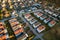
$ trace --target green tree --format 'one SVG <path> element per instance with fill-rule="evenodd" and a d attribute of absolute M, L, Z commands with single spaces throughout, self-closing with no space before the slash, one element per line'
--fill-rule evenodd
<path fill-rule="evenodd" d="M 3 19 L 3 15 L 0 9 L 0 20 Z"/>

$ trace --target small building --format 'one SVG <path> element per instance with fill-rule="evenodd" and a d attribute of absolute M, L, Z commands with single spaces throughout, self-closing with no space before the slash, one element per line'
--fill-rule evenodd
<path fill-rule="evenodd" d="M 7 30 L 4 25 L 4 23 L 0 22 L 0 40 L 7 40 L 9 38 Z"/>
<path fill-rule="evenodd" d="M 17 40 L 26 40 L 28 36 L 28 34 L 24 34 L 24 33 L 20 36 L 22 37 L 17 38 Z"/>
<path fill-rule="evenodd" d="M 45 30 L 45 26 L 42 25 L 37 28 L 38 33 L 43 32 L 41 31 Z"/>
<path fill-rule="evenodd" d="M 37 22 L 33 24 L 33 27 L 36 28 L 40 25 L 42 24 L 38 22 Z"/>
<path fill-rule="evenodd" d="M 44 15 L 40 17 L 40 20 L 43 20 L 48 17 L 45 15 Z"/>
<path fill-rule="evenodd" d="M 44 23 L 47 23 L 52 20 L 49 18 L 48 18 L 44 20 Z"/>
<path fill-rule="evenodd" d="M 40 13 L 41 12 L 34 12 L 34 15 L 36 15 Z"/>
<path fill-rule="evenodd" d="M 50 27 L 53 27 L 56 23 L 56 21 L 52 20 L 52 21 L 48 23 L 49 28 Z"/>
<path fill-rule="evenodd" d="M 52 15 L 55 17 L 59 17 L 57 16 L 60 14 L 56 13 Z"/>
<path fill-rule="evenodd" d="M 27 17 L 27 21 L 29 21 L 35 18 L 31 16 L 28 18 Z"/>
<path fill-rule="evenodd" d="M 36 23 L 34 22 L 38 21 L 36 19 L 32 19 L 30 22 L 29 20 L 30 24 Z"/>
<path fill-rule="evenodd" d="M 28 22 L 29 21 L 31 20 L 35 17 L 33 17 L 29 14 L 25 14 L 24 16 Z"/>
<path fill-rule="evenodd" d="M 24 30 L 20 23 L 19 22 L 16 18 L 13 18 L 9 20 L 9 22 L 13 31 L 14 31 L 15 36 L 18 37 L 23 31 L 24 33 Z"/>
<path fill-rule="evenodd" d="M 25 18 L 27 18 L 31 16 L 28 12 L 27 14 L 24 15 Z"/>
<path fill-rule="evenodd" d="M 38 13 L 37 16 L 38 18 L 42 16 L 44 14 L 42 13 Z"/>

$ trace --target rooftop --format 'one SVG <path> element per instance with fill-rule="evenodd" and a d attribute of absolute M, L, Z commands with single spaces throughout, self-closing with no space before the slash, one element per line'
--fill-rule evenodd
<path fill-rule="evenodd" d="M 2 40 L 6 40 L 7 38 L 7 34 L 6 36 L 7 30 L 5 30 L 5 27 L 3 23 L 1 21 L 0 24 L 0 39 Z"/>
<path fill-rule="evenodd" d="M 41 30 L 45 28 L 46 27 L 42 25 L 37 28 L 40 30 Z"/>
<path fill-rule="evenodd" d="M 42 16 L 43 14 L 42 13 L 38 13 L 37 16 Z"/>
<path fill-rule="evenodd" d="M 55 24 L 57 22 L 53 20 L 49 23 L 51 24 Z"/>
<path fill-rule="evenodd" d="M 33 24 L 36 26 L 37 26 L 41 24 L 42 23 L 37 22 Z"/>

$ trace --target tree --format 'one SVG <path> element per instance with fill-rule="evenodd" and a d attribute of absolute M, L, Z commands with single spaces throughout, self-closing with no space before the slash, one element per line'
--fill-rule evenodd
<path fill-rule="evenodd" d="M 3 15 L 0 9 L 0 20 L 3 19 Z"/>

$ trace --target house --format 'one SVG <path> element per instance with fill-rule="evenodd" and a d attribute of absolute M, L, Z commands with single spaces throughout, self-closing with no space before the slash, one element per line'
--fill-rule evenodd
<path fill-rule="evenodd" d="M 5 7 L 6 6 L 5 2 L 3 5 L 2 3 L 2 7 Z"/>
<path fill-rule="evenodd" d="M 8 21 L 11 22 L 18 20 L 15 18 L 11 19 Z"/>
<path fill-rule="evenodd" d="M 53 27 L 56 23 L 57 22 L 53 20 L 49 22 L 48 25 L 49 27 Z"/>
<path fill-rule="evenodd" d="M 42 24 L 38 22 L 37 22 L 33 24 L 33 27 L 36 28 L 40 25 Z"/>
<path fill-rule="evenodd" d="M 40 13 L 41 12 L 34 12 L 34 15 L 36 15 Z"/>
<path fill-rule="evenodd" d="M 44 11 L 50 14 L 52 14 L 54 13 L 49 10 L 45 9 Z"/>
<path fill-rule="evenodd" d="M 20 23 L 19 25 L 15 25 L 12 29 L 13 29 L 13 31 L 19 30 L 17 29 L 21 28 L 21 27 Z"/>
<path fill-rule="evenodd" d="M 48 12 L 49 14 L 53 14 L 53 12 L 49 11 Z"/>
<path fill-rule="evenodd" d="M 17 29 L 14 33 L 16 37 L 20 35 L 23 31 L 23 28 L 18 28 L 20 29 Z"/>
<path fill-rule="evenodd" d="M 17 38 L 17 40 L 26 40 L 28 36 L 28 34 L 24 34 L 24 33 L 20 36 L 22 37 Z"/>
<path fill-rule="evenodd" d="M 52 15 L 54 16 L 55 17 L 56 17 L 60 14 L 56 13 Z"/>
<path fill-rule="evenodd" d="M 35 18 L 31 16 L 28 18 L 27 17 L 27 21 L 29 21 Z"/>
<path fill-rule="evenodd" d="M 35 17 L 33 17 L 29 14 L 25 14 L 24 16 L 28 22 L 29 21 L 31 20 Z"/>
<path fill-rule="evenodd" d="M 40 17 L 40 20 L 43 20 L 48 17 L 45 15 L 44 15 Z"/>
<path fill-rule="evenodd" d="M 37 28 L 38 33 L 43 32 L 41 31 L 45 30 L 45 26 L 42 25 Z"/>
<path fill-rule="evenodd" d="M 3 40 L 7 40 L 9 37 L 7 31 L 7 30 L 4 25 L 4 23 L 0 22 L 0 39 Z"/>
<path fill-rule="evenodd" d="M 47 12 L 50 11 L 46 9 L 43 11 Z"/>
<path fill-rule="evenodd" d="M 28 13 L 24 15 L 25 18 L 29 18 L 31 15 Z"/>
<path fill-rule="evenodd" d="M 18 19 L 12 18 L 14 19 L 9 20 L 9 22 L 11 26 L 11 27 L 20 23 L 16 20 Z"/>
<path fill-rule="evenodd" d="M 29 21 L 31 25 L 32 24 L 34 23 L 38 20 L 35 19 L 33 19 Z"/>
<path fill-rule="evenodd" d="M 38 13 L 37 16 L 38 18 L 42 16 L 43 14 L 42 13 Z"/>
<path fill-rule="evenodd" d="M 58 19 L 60 19 L 60 15 L 59 14 Z"/>
<path fill-rule="evenodd" d="M 23 31 L 24 33 L 24 31 L 21 25 L 16 18 L 13 18 L 9 20 L 9 22 L 13 31 L 14 31 L 15 36 L 18 37 Z"/>
<path fill-rule="evenodd" d="M 50 18 L 46 18 L 44 21 L 44 23 L 47 23 L 52 20 Z"/>
<path fill-rule="evenodd" d="M 33 11 L 38 9 L 35 7 L 31 7 L 32 12 Z"/>

